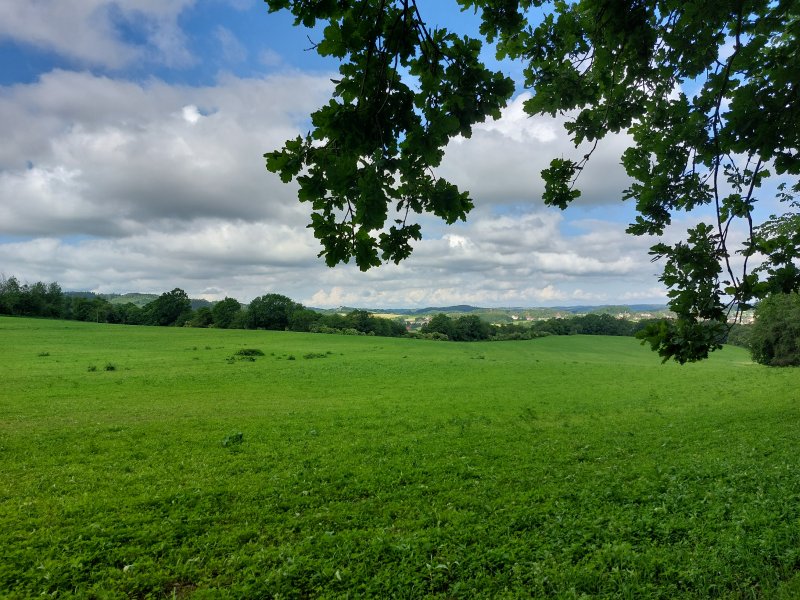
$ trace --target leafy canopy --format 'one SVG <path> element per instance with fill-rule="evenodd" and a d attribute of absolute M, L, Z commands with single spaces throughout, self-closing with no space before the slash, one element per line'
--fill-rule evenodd
<path fill-rule="evenodd" d="M 800 154 L 800 4 L 794 0 L 579 0 L 456 0 L 459 7 L 481 14 L 480 39 L 456 35 L 445 28 L 428 26 L 416 0 L 265 0 L 271 11 L 290 9 L 298 25 L 326 24 L 315 51 L 342 61 L 331 101 L 311 115 L 312 131 L 265 155 L 268 169 L 299 184 L 299 200 L 311 203 L 311 225 L 329 267 L 353 259 L 362 270 L 408 257 L 422 230 L 413 215 L 431 213 L 450 223 L 464 219 L 473 205 L 468 193 L 434 174 L 449 140 L 458 135 L 470 137 L 472 125 L 498 116 L 516 88 L 512 80 L 480 63 L 482 44 L 494 43 L 498 57 L 524 63 L 524 86 L 534 93 L 524 106 L 529 114 L 567 115 L 566 131 L 576 145 L 589 143 L 593 149 L 579 159 L 555 158 L 542 173 L 545 182 L 544 203 L 564 209 L 579 196 L 578 177 L 601 138 L 626 130 L 634 141 L 620 158 L 632 182 L 623 197 L 635 203 L 637 215 L 627 230 L 634 235 L 662 236 L 675 214 L 707 206 L 713 218 L 690 229 L 684 241 L 654 244 L 650 253 L 666 265 L 661 279 L 669 288 L 670 306 L 679 318 L 650 327 L 643 335 L 662 356 L 684 362 L 704 358 L 721 344 L 730 313 L 749 308 L 752 301 L 771 292 L 800 289 L 798 206 L 791 194 L 799 192 Z M 786 212 L 756 224 L 753 214 L 770 177 Z M 744 229 L 746 241 L 736 249 L 730 237 Z M 752 269 L 754 255 L 764 262 Z"/>

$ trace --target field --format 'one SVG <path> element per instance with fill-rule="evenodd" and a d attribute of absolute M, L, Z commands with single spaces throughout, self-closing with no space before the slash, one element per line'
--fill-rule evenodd
<path fill-rule="evenodd" d="M 553 337 L 517 342 L 467 343 L 268 332 L 129 327 L 0 317 L 0 597 L 113 598 L 423 598 L 800 598 L 800 371 L 754 366 L 743 349 L 726 348 L 704 364 L 666 365 L 631 338 Z M 241 349 L 261 349 L 265 356 L 236 356 Z"/>

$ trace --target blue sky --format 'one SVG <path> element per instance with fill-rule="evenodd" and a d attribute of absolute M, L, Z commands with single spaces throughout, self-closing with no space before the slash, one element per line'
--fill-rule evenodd
<path fill-rule="evenodd" d="M 453 140 L 438 172 L 470 191 L 477 206 L 466 223 L 450 227 L 423 216 L 423 238 L 408 261 L 361 273 L 350 265 L 330 269 L 316 256 L 320 248 L 307 228 L 308 214 L 291 187 L 264 170 L 262 154 L 308 128 L 308 114 L 327 100 L 337 64 L 307 50 L 316 33 L 294 28 L 289 14 L 270 14 L 259 0 L 42 0 L 36 3 L 8 2 L 0 6 L 0 124 L 5 133 L 0 152 L 0 274 L 28 281 L 58 281 L 64 288 L 108 292 L 162 292 L 180 286 L 193 297 L 250 299 L 274 291 L 313 306 L 409 307 L 469 303 L 484 306 L 538 306 L 619 303 L 664 303 L 665 295 L 646 250 L 655 240 L 632 238 L 623 233 L 632 211 L 619 200 L 627 181 L 618 157 L 629 141 L 623 134 L 604 140 L 582 178 L 583 198 L 566 212 L 542 206 L 540 171 L 554 156 L 577 156 L 557 119 L 529 118 L 520 109 L 526 94 L 521 87 L 499 121 L 478 125 L 471 140 Z M 428 0 L 421 4 L 426 18 L 467 33 L 477 25 L 475 15 L 458 13 L 454 2 Z M 518 76 L 521 65 L 497 64 L 507 75 Z"/>

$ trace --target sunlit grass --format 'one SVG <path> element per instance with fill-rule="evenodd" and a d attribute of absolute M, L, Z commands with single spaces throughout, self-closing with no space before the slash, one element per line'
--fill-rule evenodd
<path fill-rule="evenodd" d="M 628 597 L 632 598 L 793 597 L 800 588 L 794 574 L 800 562 L 800 479 L 797 424 L 800 413 L 800 374 L 753 365 L 743 350 L 729 347 L 701 365 L 666 365 L 631 338 L 553 337 L 521 342 L 465 343 L 269 332 L 149 328 L 1 318 L 0 333 L 0 588 L 7 597 L 246 597 Z"/>

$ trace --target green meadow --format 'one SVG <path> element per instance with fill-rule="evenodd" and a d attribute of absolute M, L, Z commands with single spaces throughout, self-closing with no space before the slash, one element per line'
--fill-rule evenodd
<path fill-rule="evenodd" d="M 569 336 L 513 342 L 465 343 L 259 331 L 134 327 L 0 317 L 0 598 L 115 598 L 800 598 L 800 370 L 755 366 L 743 349 L 727 347 L 699 365 L 666 364 L 632 338 Z M 237 354 L 242 349 L 261 349 L 263 357 Z"/>

